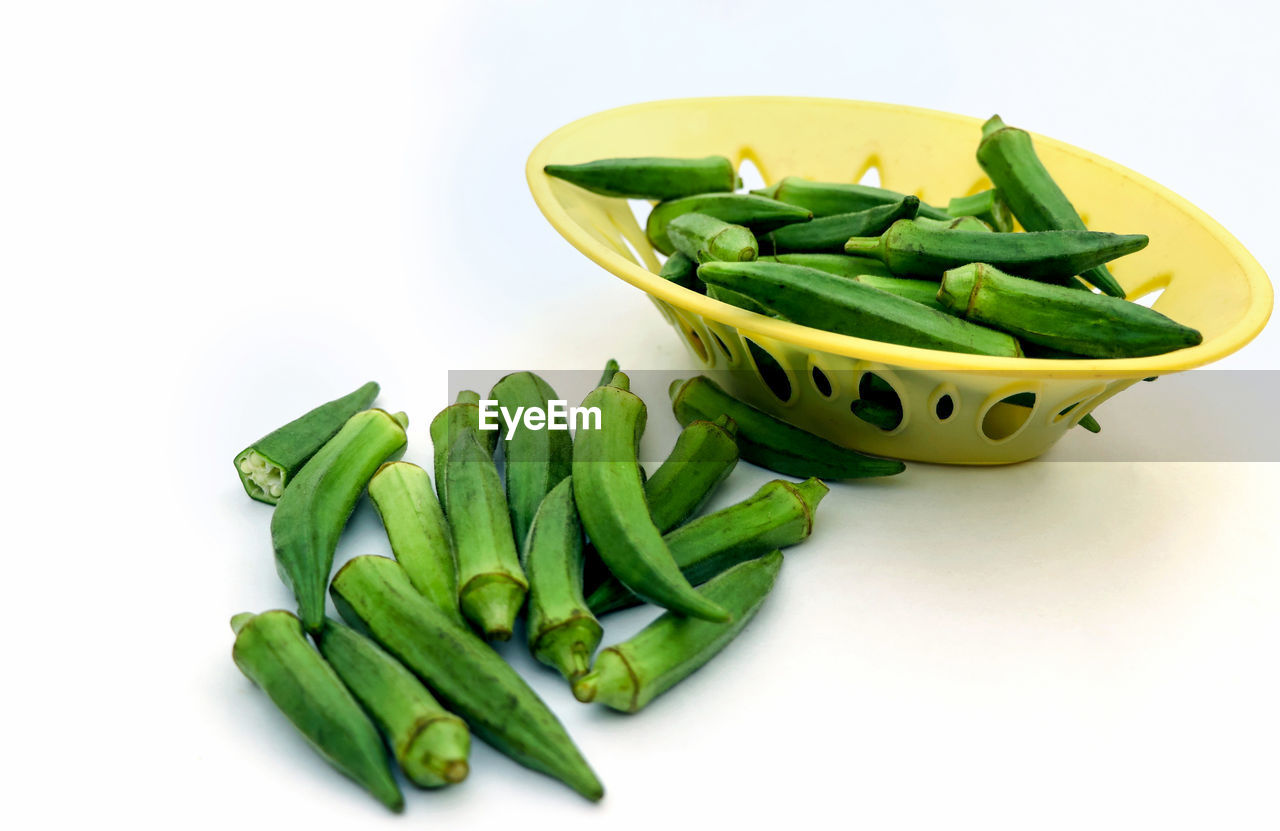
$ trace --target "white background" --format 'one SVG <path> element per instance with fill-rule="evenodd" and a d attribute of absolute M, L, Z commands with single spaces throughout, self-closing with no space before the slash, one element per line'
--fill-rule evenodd
<path fill-rule="evenodd" d="M 634 718 L 582 706 L 515 646 L 505 651 L 566 722 L 609 789 L 599 806 L 478 746 L 470 781 L 445 793 L 408 793 L 407 817 L 394 818 L 317 759 L 230 662 L 229 615 L 289 603 L 271 565 L 266 508 L 243 498 L 229 460 L 248 441 L 321 400 L 377 378 L 385 404 L 411 413 L 409 459 L 428 461 L 427 423 L 444 402 L 447 369 L 595 368 L 611 354 L 630 367 L 677 367 L 683 349 L 641 294 L 587 262 L 542 221 L 522 181 L 525 155 L 550 130 L 593 111 L 642 100 L 712 94 L 800 94 L 888 101 L 1006 119 L 1112 157 L 1183 194 L 1231 229 L 1273 274 L 1279 269 L 1275 13 L 1261 4 L 1125 3 L 669 3 L 258 3 L 4 3 L 0 18 L 0 335 L 6 376 L 5 441 L 5 824 L 10 827 L 251 828 L 632 828 L 735 827 L 994 828 L 1275 827 L 1280 685 L 1275 646 L 1280 627 L 1274 464 L 1034 463 L 992 471 L 915 466 L 891 483 L 836 486 L 811 542 L 790 555 L 776 591 L 752 627 L 711 666 Z M 376 518 L 362 505 L 338 556 L 385 551 Z M 1263 370 L 1280 365 L 1276 326 L 1222 366 Z M 741 498 L 770 477 L 744 464 L 715 504 Z M 658 402 L 647 447 L 653 457 L 673 426 Z M 635 613 L 610 623 L 610 641 L 643 622 Z M 1274 414 L 1258 413 L 1257 431 L 1274 430 Z M 1124 395 L 1101 410 L 1124 417 Z"/>

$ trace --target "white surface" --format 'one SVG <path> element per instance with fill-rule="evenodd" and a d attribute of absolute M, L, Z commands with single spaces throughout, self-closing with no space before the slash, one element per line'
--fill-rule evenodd
<path fill-rule="evenodd" d="M 0 15 L 0 270 L 7 284 L 0 333 L 9 385 L 6 567 L 8 826 L 126 825 L 133 828 L 629 828 L 792 825 L 886 828 L 1275 827 L 1280 582 L 1274 514 L 1277 465 L 1041 463 L 988 471 L 914 467 L 893 482 L 838 486 L 823 506 L 815 539 L 794 553 L 761 617 L 710 667 L 633 719 L 581 706 L 514 646 L 506 651 L 564 719 L 609 788 L 598 807 L 478 746 L 471 780 L 451 792 L 408 795 L 408 816 L 393 818 L 313 756 L 229 661 L 231 613 L 288 604 L 271 564 L 266 509 L 239 494 L 229 459 L 245 442 L 317 401 L 373 376 L 412 418 L 410 460 L 429 460 L 426 424 L 443 403 L 448 368 L 595 368 L 611 354 L 628 366 L 673 367 L 684 353 L 645 298 L 583 260 L 542 221 L 523 185 L 523 159 L 536 140 L 566 121 L 609 106 L 677 95 L 771 93 L 860 97 L 1005 118 L 1099 152 L 1167 184 L 1226 224 L 1274 274 L 1280 272 L 1276 214 L 1274 12 L 1256 4 L 968 4 L 648 3 L 625 12 L 601 4 L 7 3 Z M 376 517 L 363 505 L 338 556 L 384 550 Z M 1224 366 L 1275 370 L 1280 360 L 1276 326 Z M 717 504 L 745 495 L 769 477 L 744 465 Z M 610 627 L 609 641 L 641 623 L 635 613 Z"/>

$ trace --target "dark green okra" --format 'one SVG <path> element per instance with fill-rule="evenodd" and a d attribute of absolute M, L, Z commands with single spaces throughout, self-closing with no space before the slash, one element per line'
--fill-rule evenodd
<path fill-rule="evenodd" d="M 799 266 L 774 263 L 707 263 L 699 267 L 699 278 L 710 285 L 741 293 L 787 319 L 799 324 L 847 335 L 915 347 L 973 354 L 1015 357 L 1022 354 L 1016 340 L 1004 333 L 973 324 L 862 282 Z"/>
<path fill-rule="evenodd" d="M 682 287 L 701 292 L 702 285 L 696 276 L 697 263 L 681 252 L 673 252 L 663 264 L 659 272 L 659 276 Z"/>
<path fill-rule="evenodd" d="M 559 779 L 590 800 L 600 800 L 604 789 L 554 714 L 504 660 L 469 629 L 459 625 L 415 590 L 399 565 L 388 558 L 367 555 L 352 559 L 336 574 L 329 590 L 344 621 L 372 638 L 422 680 L 451 711 L 462 717 L 478 737 L 523 765 Z"/>
<path fill-rule="evenodd" d="M 872 207 L 901 201 L 907 195 L 892 190 L 866 185 L 815 181 L 793 176 L 782 179 L 773 187 L 751 192 L 811 210 L 816 218 L 865 210 Z M 919 209 L 919 215 L 936 219 L 947 219 L 951 216 L 945 210 L 922 202 Z"/>
<path fill-rule="evenodd" d="M 275 610 L 256 615 L 245 613 L 232 617 L 231 626 L 236 635 L 232 653 L 235 664 L 254 684 L 260 687 L 321 756 L 393 811 L 403 810 L 403 798 L 391 771 L 379 732 L 332 668 L 306 640 L 299 620 L 287 611 Z"/>
<path fill-rule="evenodd" d="M 675 158 L 655 157 L 613 158 L 572 165 L 546 165 L 544 172 L 600 195 L 636 199 L 666 200 L 707 193 L 732 191 L 741 183 L 729 159 L 719 156 L 709 156 L 702 158 Z"/>
<path fill-rule="evenodd" d="M 321 654 L 379 727 L 405 775 L 418 787 L 435 788 L 464 781 L 469 771 L 470 732 L 462 719 L 444 709 L 413 674 L 369 639 L 333 620 L 328 620 L 316 639 Z"/>
<path fill-rule="evenodd" d="M 660 532 L 664 533 L 678 526 L 699 510 L 735 468 L 739 458 L 739 451 L 736 439 L 737 426 L 729 416 L 721 415 L 710 421 L 698 420 L 685 426 L 668 456 L 645 484 L 645 495 L 653 522 Z"/>
<path fill-rule="evenodd" d="M 378 409 L 370 409 L 353 415 L 333 438 L 298 472 L 277 505 L 270 524 L 272 542 L 278 573 L 297 598 L 300 618 L 307 631 L 317 632 L 324 622 L 325 591 L 338 541 L 360 495 L 380 465 L 405 447 L 407 418 L 402 412 L 394 416 Z"/>
<path fill-rule="evenodd" d="M 830 489 L 817 478 L 798 483 L 776 480 L 769 482 L 748 499 L 694 520 L 669 532 L 664 538 L 682 571 L 692 584 L 698 585 L 739 563 L 774 550 L 798 544 L 811 534 L 817 506 Z M 587 599 L 591 611 L 599 615 L 636 605 L 642 602 L 615 580 L 607 580 L 592 590 Z"/>
<path fill-rule="evenodd" d="M 468 431 L 474 434 L 491 455 L 496 448 L 499 430 L 480 430 L 479 404 L 481 399 L 478 393 L 470 390 L 463 390 L 458 393 L 456 403 L 445 408 L 432 420 L 429 430 L 433 445 L 434 480 L 439 502 L 447 517 L 448 507 L 445 471 L 452 441 L 462 432 Z"/>
<path fill-rule="evenodd" d="M 1147 245 L 1148 236 L 1139 234 L 1123 235 L 1098 232 L 1068 230 L 1002 234 L 928 228 L 909 220 L 900 220 L 879 237 L 852 238 L 845 245 L 845 253 L 876 257 L 886 264 L 895 275 L 940 278 L 943 272 L 972 262 L 984 262 L 1031 279 L 1061 283 L 1094 266 L 1142 249 Z"/>
<path fill-rule="evenodd" d="M 947 213 L 955 217 L 972 217 L 977 218 L 996 231 L 1008 233 L 1013 231 L 1013 218 L 1009 206 L 996 189 L 989 189 L 968 196 L 952 198 L 947 206 Z"/>
<path fill-rule="evenodd" d="M 397 461 L 383 464 L 368 484 L 370 499 L 382 520 L 395 558 L 402 565 L 416 589 L 435 604 L 462 622 L 458 599 L 457 566 L 453 548 L 452 533 L 432 487 L 430 477 L 423 468 L 407 462 Z"/>
<path fill-rule="evenodd" d="M 694 212 L 710 216 L 727 223 L 746 227 L 756 233 L 765 233 L 786 225 L 806 222 L 812 218 L 812 213 L 806 209 L 757 195 L 729 193 L 713 193 L 662 202 L 654 207 L 646 220 L 646 235 L 655 248 L 665 254 L 671 254 L 675 249 L 666 232 L 667 225 L 678 216 Z"/>
<path fill-rule="evenodd" d="M 465 506 L 465 510 L 455 510 L 450 519 L 455 555 L 458 563 L 459 606 L 464 617 L 475 625 L 488 639 L 505 641 L 511 637 L 516 617 L 527 593 L 528 583 L 520 563 L 503 486 L 492 457 L 471 431 L 463 431 L 452 441 L 445 477 L 450 500 L 456 506 Z"/>
<path fill-rule="evenodd" d="M 751 231 L 744 227 L 730 224 L 704 214 L 688 213 L 675 218 L 667 227 L 667 232 L 676 250 L 698 263 L 713 261 L 752 261 L 758 254 L 758 243 Z"/>
<path fill-rule="evenodd" d="M 739 564 L 704 584 L 698 591 L 707 599 L 732 611 L 732 622 L 716 623 L 665 613 L 631 639 L 607 648 L 600 653 L 590 673 L 578 679 L 573 688 L 575 697 L 584 702 L 597 701 L 615 710 L 634 713 L 705 664 L 737 636 L 759 609 L 774 584 L 782 562 L 782 552 L 774 551 L 762 557 Z"/>
<path fill-rule="evenodd" d="M 554 389 L 542 378 L 531 372 L 518 372 L 504 377 L 491 389 L 490 398 L 497 400 L 500 407 L 513 414 L 518 425 L 502 434 L 505 454 L 504 474 L 507 500 L 517 548 L 523 553 L 523 546 L 534 516 L 546 495 L 572 471 L 572 440 L 568 429 L 530 429 L 521 418 L 521 413 L 540 410 L 548 413 L 550 402 L 559 399 Z"/>
<path fill-rule="evenodd" d="M 588 607 L 583 595 L 584 546 L 582 529 L 573 495 L 571 478 L 566 477 L 555 486 L 542 502 L 533 521 L 525 547 L 525 567 L 530 586 L 527 619 L 528 645 L 533 655 L 541 662 L 556 669 L 570 682 L 586 672 L 604 631 Z"/>
<path fill-rule="evenodd" d="M 983 136 L 977 151 L 977 160 L 1005 199 L 1018 221 L 1029 232 L 1060 230 L 1083 231 L 1086 227 L 1074 207 L 1046 169 L 1036 153 L 1029 132 L 1006 126 L 997 114 L 983 124 Z M 1103 264 L 1096 264 L 1077 273 L 1109 296 L 1124 298 L 1125 292 Z M 980 258 L 974 261 L 988 261 Z"/>
<path fill-rule="evenodd" d="M 834 444 L 813 434 L 779 420 L 734 398 L 704 375 L 673 383 L 669 390 L 675 416 L 683 426 L 695 420 L 708 420 L 727 414 L 738 426 L 737 441 L 743 459 L 779 473 L 802 478 L 847 479 L 894 475 L 906 469 L 901 461 L 868 456 Z"/>
<path fill-rule="evenodd" d="M 1102 358 L 1146 357 L 1197 345 L 1203 340 L 1201 334 L 1152 309 L 1118 298 L 1039 283 L 1003 273 L 991 265 L 975 263 L 948 271 L 943 278 L 939 299 L 957 314 L 1009 332 L 1030 342 L 1083 355 Z"/>
<path fill-rule="evenodd" d="M 290 481 L 309 459 L 316 454 L 325 443 L 334 437 L 351 416 L 369 407 L 377 396 L 380 387 L 370 381 L 348 395 L 319 406 L 263 437 L 236 455 L 234 462 L 237 473 L 247 494 L 254 499 L 273 505 L 277 503 Z"/>
<path fill-rule="evenodd" d="M 619 371 L 609 385 L 597 388 L 584 399 L 583 407 L 598 407 L 601 413 L 600 429 L 579 431 L 575 441 L 572 476 L 575 499 L 583 525 L 609 571 L 637 595 L 657 605 L 685 614 L 710 620 L 728 620 L 726 612 L 697 593 L 680 572 L 651 517 L 637 456 L 637 438 L 643 429 L 646 413 L 644 402 L 629 391 L 629 378 Z"/>
<path fill-rule="evenodd" d="M 879 235 L 897 220 L 915 218 L 920 208 L 920 200 L 914 196 L 907 196 L 896 202 L 876 206 L 859 211 L 822 217 L 806 223 L 786 226 L 758 238 L 760 248 L 772 254 L 789 252 L 804 253 L 840 253 L 849 237 Z"/>

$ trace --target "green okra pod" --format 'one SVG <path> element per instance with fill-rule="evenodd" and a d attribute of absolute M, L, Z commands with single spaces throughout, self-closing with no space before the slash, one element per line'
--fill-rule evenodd
<path fill-rule="evenodd" d="M 236 455 L 234 462 L 237 473 L 247 494 L 254 499 L 273 505 L 277 503 L 290 481 L 309 459 L 340 430 L 350 417 L 370 406 L 378 394 L 379 386 L 370 381 L 348 395 L 319 406 L 263 437 Z"/>
<path fill-rule="evenodd" d="M 325 591 L 338 541 L 360 495 L 380 465 L 405 448 L 407 419 L 402 412 L 393 416 L 381 410 L 371 409 L 355 414 L 297 474 L 281 498 L 273 514 L 270 527 L 277 570 L 283 581 L 295 593 L 303 626 L 310 632 L 318 631 L 324 620 Z"/>
<path fill-rule="evenodd" d="M 876 206 L 900 202 L 906 194 L 878 187 L 848 183 L 821 182 L 792 176 L 782 179 L 775 187 L 771 198 L 811 210 L 815 218 L 866 210 Z M 949 220 L 950 216 L 945 210 L 922 202 L 919 207 L 919 215 L 936 219 Z"/>
<path fill-rule="evenodd" d="M 710 285 L 741 293 L 790 321 L 831 332 L 915 347 L 973 354 L 1015 357 L 1022 354 L 1016 340 L 1007 334 L 977 325 L 872 286 L 859 280 L 851 280 L 813 269 L 777 263 L 707 263 L 699 267 L 699 278 Z"/>
<path fill-rule="evenodd" d="M 515 619 L 527 593 L 528 584 L 519 560 L 503 485 L 491 455 L 470 431 L 463 431 L 453 440 L 445 474 L 450 501 L 457 507 L 449 519 L 458 566 L 459 603 L 463 616 L 470 621 L 489 639 L 505 641 L 511 637 Z"/>
<path fill-rule="evenodd" d="M 504 660 L 469 629 L 459 625 L 415 590 L 398 564 L 387 558 L 366 555 L 353 558 L 336 575 L 329 589 L 343 620 L 373 639 L 421 679 L 448 709 L 462 717 L 478 737 L 523 765 L 559 779 L 589 799 L 600 800 L 604 789 L 554 714 Z"/>
<path fill-rule="evenodd" d="M 759 238 L 760 248 L 773 254 L 781 252 L 812 253 L 840 253 L 848 238 L 881 234 L 897 220 L 915 218 L 920 207 L 920 200 L 914 196 L 906 196 L 898 201 L 875 206 L 858 211 L 821 217 L 810 222 L 782 227 Z"/>
<path fill-rule="evenodd" d="M 1201 334 L 1152 309 L 1116 297 L 1043 284 L 1006 274 L 989 264 L 975 263 L 945 272 L 939 296 L 940 301 L 961 316 L 1010 332 L 1020 338 L 1052 348 L 1100 358 L 1146 357 L 1197 345 L 1203 340 Z"/>
<path fill-rule="evenodd" d="M 845 253 L 877 257 L 896 275 L 939 278 L 943 272 L 969 263 L 984 262 L 1031 279 L 1061 283 L 1094 266 L 1140 250 L 1147 245 L 1148 236 L 1139 234 L 1122 235 L 1099 232 L 1068 230 L 1002 234 L 928 228 L 910 220 L 899 220 L 879 237 L 854 237 L 845 244 Z"/>
<path fill-rule="evenodd" d="M 316 639 L 320 653 L 379 727 L 405 775 L 418 787 L 435 788 L 464 781 L 469 771 L 470 732 L 462 719 L 444 709 L 412 673 L 368 638 L 333 620 L 328 620 Z"/>
<path fill-rule="evenodd" d="M 811 478 L 799 483 L 776 480 L 769 482 L 748 499 L 694 520 L 669 532 L 664 538 L 682 571 L 692 584 L 698 585 L 739 563 L 802 542 L 811 534 L 817 506 L 830 489 L 818 479 Z M 586 600 L 591 612 L 600 615 L 636 605 L 642 602 L 616 580 L 608 579 L 593 589 Z"/>
<path fill-rule="evenodd" d="M 533 518 L 544 498 L 558 482 L 570 475 L 572 462 L 572 440 L 568 429 L 530 429 L 521 418 L 521 412 L 548 412 L 550 401 L 559 399 L 554 389 L 542 378 L 531 372 L 520 372 L 505 376 L 491 389 L 490 398 L 497 400 L 500 407 L 514 414 L 517 425 L 503 434 L 505 487 L 515 541 L 521 552 Z"/>
<path fill-rule="evenodd" d="M 395 558 L 402 565 L 414 586 L 427 598 L 462 623 L 462 617 L 458 603 L 457 566 L 453 549 L 452 534 L 433 489 L 429 474 L 419 466 L 402 461 L 383 464 L 368 484 L 370 499 L 382 520 Z"/>
<path fill-rule="evenodd" d="M 710 261 L 747 261 L 755 259 L 758 253 L 758 243 L 751 231 L 744 227 L 730 224 L 704 214 L 688 213 L 675 218 L 667 227 L 667 233 L 675 249 L 698 263 Z"/>
<path fill-rule="evenodd" d="M 255 615 L 243 612 L 230 621 L 236 636 L 231 656 L 238 668 L 264 692 L 322 757 L 393 811 L 402 811 L 403 797 L 389 767 L 387 755 L 377 730 L 333 669 L 306 640 L 299 620 L 288 611 L 274 610 Z"/>
<path fill-rule="evenodd" d="M 901 461 L 872 457 L 834 444 L 820 437 L 782 421 L 734 398 L 705 375 L 673 382 L 669 390 L 676 418 L 684 426 L 697 419 L 708 420 L 727 414 L 738 426 L 737 441 L 743 459 L 776 472 L 801 478 L 846 479 L 893 475 L 906 469 Z"/>
<path fill-rule="evenodd" d="M 583 598 L 584 545 L 582 529 L 573 495 L 571 478 L 567 477 L 559 482 L 544 499 L 532 523 L 525 548 L 525 567 L 530 586 L 527 619 L 528 645 L 533 655 L 541 662 L 556 669 L 569 681 L 587 672 L 592 658 L 604 632 Z"/>
<path fill-rule="evenodd" d="M 682 287 L 701 292 L 702 285 L 696 276 L 697 263 L 682 253 L 674 251 L 663 264 L 659 272 L 659 276 Z"/>
<path fill-rule="evenodd" d="M 901 297 L 942 312 L 948 311 L 937 299 L 938 283 L 930 280 L 884 276 L 876 274 L 865 274 L 853 278 L 858 282 L 876 289 Z"/>
<path fill-rule="evenodd" d="M 546 165 L 543 170 L 547 175 L 562 179 L 599 195 L 636 199 L 666 200 L 707 193 L 732 191 L 741 183 L 730 160 L 719 155 L 701 158 L 676 158 L 654 157 L 612 158 L 571 165 Z"/>
<path fill-rule="evenodd" d="M 660 532 L 665 533 L 678 526 L 700 509 L 736 466 L 740 455 L 736 439 L 737 426 L 729 416 L 721 415 L 710 421 L 696 420 L 684 427 L 669 455 L 645 484 L 645 495 L 653 522 Z"/>
<path fill-rule="evenodd" d="M 947 206 L 947 213 L 955 217 L 974 217 L 996 231 L 1008 233 L 1013 231 L 1013 216 L 1007 203 L 997 189 L 989 189 L 968 196 L 952 198 Z"/>
<path fill-rule="evenodd" d="M 480 430 L 479 404 L 481 399 L 478 393 L 470 390 L 463 390 L 458 393 L 456 403 L 445 408 L 432 420 L 429 430 L 433 445 L 434 478 L 438 499 L 442 509 L 448 516 L 448 505 L 445 473 L 451 445 L 458 435 L 465 431 L 473 433 L 490 455 L 495 451 L 498 438 L 498 430 Z"/>
<path fill-rule="evenodd" d="M 768 308 L 744 294 L 719 286 L 704 284 L 699 281 L 708 297 L 751 312 L 771 317 L 780 317 L 776 311 Z"/>
<path fill-rule="evenodd" d="M 812 213 L 806 209 L 757 195 L 729 193 L 713 193 L 662 202 L 654 207 L 646 220 L 646 235 L 656 249 L 670 255 L 675 249 L 666 232 L 667 225 L 678 216 L 695 212 L 713 217 L 727 223 L 746 227 L 755 233 L 765 233 L 787 225 L 806 222 L 812 218 Z"/>
<path fill-rule="evenodd" d="M 994 230 L 988 223 L 976 217 L 968 216 L 964 216 L 946 220 L 939 220 L 920 217 L 915 218 L 916 224 L 922 227 L 941 230 L 962 230 L 983 233 L 990 233 Z"/>
<path fill-rule="evenodd" d="M 646 413 L 644 402 L 629 391 L 629 378 L 619 371 L 610 384 L 596 389 L 585 398 L 582 406 L 600 408 L 600 429 L 579 431 L 575 441 L 572 477 L 575 499 L 583 525 L 609 571 L 638 596 L 665 608 L 709 620 L 727 620 L 724 610 L 697 594 L 680 572 L 651 517 L 637 456 L 637 438 L 643 429 Z"/>
<path fill-rule="evenodd" d="M 607 360 L 601 376 L 597 386 L 605 386 L 611 382 L 615 374 L 619 371 L 620 367 L 617 360 L 612 358 Z"/>
<path fill-rule="evenodd" d="M 717 623 L 665 613 L 631 639 L 607 648 L 600 653 L 591 672 L 576 681 L 573 688 L 575 697 L 584 702 L 597 701 L 615 710 L 634 713 L 705 664 L 737 636 L 759 609 L 774 584 L 782 562 L 782 552 L 775 551 L 760 558 L 742 563 L 705 583 L 699 590 L 703 596 L 732 611 L 733 619 L 727 623 Z"/>
<path fill-rule="evenodd" d="M 843 254 L 817 253 L 783 253 L 778 255 L 761 256 L 756 259 L 760 262 L 772 262 L 809 267 L 840 276 L 855 278 L 867 275 L 873 275 L 889 277 L 893 276 L 887 267 L 879 261 L 874 259 Z"/>
<path fill-rule="evenodd" d="M 982 127 L 983 136 L 977 151 L 977 160 L 1011 208 L 1013 214 L 1028 232 L 1059 230 L 1084 231 L 1086 227 L 1076 210 L 1040 160 L 1034 148 L 1030 134 L 1025 131 L 1006 126 L 997 114 L 988 120 Z M 1124 291 L 1104 265 L 1096 264 L 1078 273 L 1088 282 L 1112 297 L 1125 297 Z M 988 262 L 980 257 L 973 261 Z"/>

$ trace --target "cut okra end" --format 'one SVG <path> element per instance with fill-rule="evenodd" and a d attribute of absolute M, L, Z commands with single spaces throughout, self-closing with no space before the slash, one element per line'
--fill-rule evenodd
<path fill-rule="evenodd" d="M 238 635 L 247 623 L 256 616 L 254 613 L 245 612 L 234 615 L 230 620 L 230 625 L 233 632 Z"/>
<path fill-rule="evenodd" d="M 246 489 L 253 498 L 272 504 L 276 503 L 283 493 L 285 485 L 285 470 L 253 449 L 248 449 L 235 458 L 235 466 Z"/>

